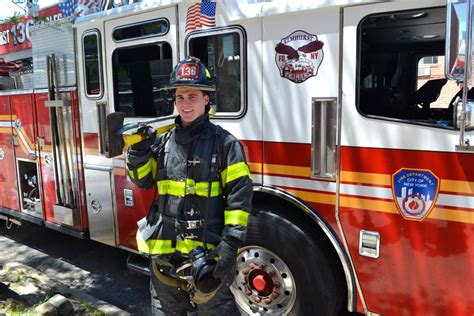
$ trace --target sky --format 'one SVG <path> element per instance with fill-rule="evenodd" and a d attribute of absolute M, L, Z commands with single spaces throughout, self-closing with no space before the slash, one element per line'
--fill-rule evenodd
<path fill-rule="evenodd" d="M 20 12 L 24 15 L 24 11 L 19 7 L 25 8 L 25 4 L 19 4 L 19 6 L 14 4 L 11 0 L 0 0 L 0 5 L 2 9 L 0 15 L 0 19 L 12 17 L 15 13 L 16 12 Z M 41 8 L 46 7 L 59 2 L 59 0 L 38 0 L 38 4 Z M 25 0 L 22 1 L 26 2 Z"/>

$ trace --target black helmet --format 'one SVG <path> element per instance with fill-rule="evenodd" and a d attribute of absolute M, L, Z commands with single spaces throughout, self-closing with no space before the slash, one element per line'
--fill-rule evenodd
<path fill-rule="evenodd" d="M 203 63 L 199 59 L 194 57 L 188 56 L 177 64 L 171 74 L 169 86 L 165 87 L 169 90 L 174 89 L 181 87 L 192 87 L 204 91 L 216 91 L 215 83 L 209 71 Z"/>

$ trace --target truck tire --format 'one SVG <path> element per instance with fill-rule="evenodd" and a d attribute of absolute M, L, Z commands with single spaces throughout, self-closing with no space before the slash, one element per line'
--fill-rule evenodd
<path fill-rule="evenodd" d="M 307 225 L 299 225 L 285 217 L 276 208 L 264 207 L 256 205 L 254 209 L 254 214 L 249 219 L 246 244 L 239 252 L 236 267 L 236 277 L 232 287 L 238 305 L 246 314 L 301 315 L 337 315 L 344 297 L 343 291 L 337 281 L 337 277 L 333 269 L 334 265 L 328 257 L 328 253 L 321 244 L 315 241 Z"/>

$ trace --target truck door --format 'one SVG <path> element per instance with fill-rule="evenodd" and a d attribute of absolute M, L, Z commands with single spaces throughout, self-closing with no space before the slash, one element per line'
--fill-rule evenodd
<path fill-rule="evenodd" d="M 15 153 L 14 146 L 16 138 L 13 137 L 12 124 L 10 113 L 10 103 L 8 95 L 1 95 L 0 98 L 0 207 L 9 211 L 15 211 L 20 209 L 19 204 L 17 177 L 15 163 Z"/>
<path fill-rule="evenodd" d="M 88 230 L 91 239 L 116 247 L 114 207 L 112 190 L 113 186 L 112 177 L 112 160 L 105 157 L 105 148 L 104 143 L 106 114 L 110 112 L 107 92 L 108 88 L 108 82 L 105 73 L 104 59 L 105 45 L 103 21 L 89 21 L 85 23 L 75 24 L 78 47 L 77 52 L 79 80 L 79 99 L 81 114 L 81 127 L 84 162 L 83 166 L 86 197 Z"/>
<path fill-rule="evenodd" d="M 177 61 L 177 53 L 176 6 L 169 7 L 105 22 L 106 57 L 107 81 L 110 88 L 107 92 L 110 112 L 117 111 L 125 112 L 126 116 L 125 122 L 135 122 L 172 114 L 173 106 L 169 101 L 166 94 L 161 90 L 169 81 L 169 75 L 172 71 L 172 67 Z M 118 242 L 121 247 L 135 248 L 134 237 L 136 230 L 136 222 L 146 214 L 153 194 L 152 190 L 145 191 L 139 190 L 130 182 L 126 173 L 124 159 L 121 157 L 113 161 L 113 179 L 115 194 L 117 222 L 118 228 Z M 169 121 L 161 124 L 169 124 Z"/>
<path fill-rule="evenodd" d="M 472 163 L 472 155 L 456 151 L 460 133 L 453 126 L 453 104 L 460 87 L 444 77 L 445 24 L 446 10 L 444 1 L 402 1 L 344 8 L 343 43 L 341 165 L 339 200 L 339 214 L 351 255 L 368 310 L 375 313 L 404 315 L 415 314 L 472 314 L 474 303 L 472 288 L 463 271 L 471 271 L 474 253 L 472 227 L 474 169 Z"/>

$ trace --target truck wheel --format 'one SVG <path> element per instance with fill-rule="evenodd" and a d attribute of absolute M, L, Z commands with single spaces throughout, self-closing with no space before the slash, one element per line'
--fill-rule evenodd
<path fill-rule="evenodd" d="M 307 227 L 299 227 L 295 223 L 284 217 L 277 210 L 254 206 L 255 215 L 250 217 L 247 234 L 246 246 L 240 250 L 237 260 L 235 281 L 232 288 L 237 303 L 242 310 L 248 314 L 301 315 L 337 315 L 343 298 L 337 282 L 333 266 L 327 254 L 313 238 Z"/>

